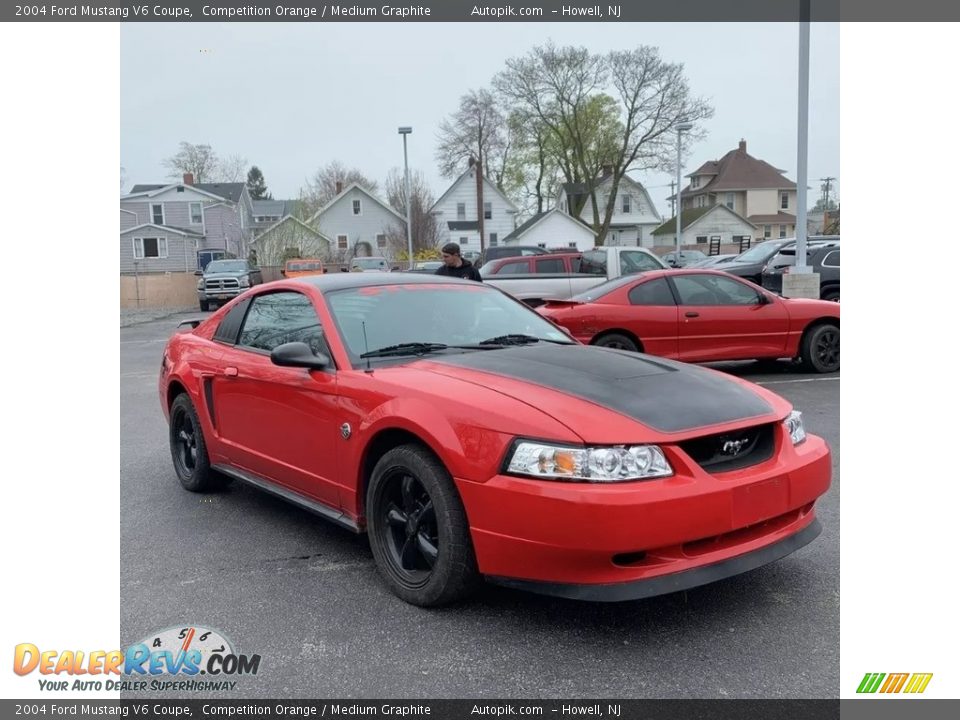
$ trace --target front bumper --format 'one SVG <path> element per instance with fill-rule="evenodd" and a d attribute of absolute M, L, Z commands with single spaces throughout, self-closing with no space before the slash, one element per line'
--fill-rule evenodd
<path fill-rule="evenodd" d="M 604 485 L 545 481 L 498 475 L 484 483 L 455 480 L 468 515 L 479 571 L 494 582 L 567 597 L 620 600 L 671 592 L 742 572 L 782 557 L 812 540 L 819 532 L 813 502 L 830 488 L 831 454 L 823 439 L 810 435 L 797 447 L 779 438 L 772 458 L 754 466 L 714 475 L 705 472 L 676 447 L 663 446 L 677 475 L 666 479 Z"/>
<path fill-rule="evenodd" d="M 240 288 L 238 289 L 233 289 L 213 290 L 209 291 L 203 290 L 197 292 L 199 301 L 221 301 L 230 300 L 238 296 L 248 288 Z"/>

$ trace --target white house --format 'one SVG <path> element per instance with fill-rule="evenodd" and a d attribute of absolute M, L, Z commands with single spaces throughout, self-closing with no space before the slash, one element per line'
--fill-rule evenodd
<path fill-rule="evenodd" d="M 684 209 L 682 216 L 682 233 L 681 244 L 686 246 L 698 244 L 708 246 L 711 241 L 727 244 L 739 244 L 749 241 L 757 229 L 755 225 L 725 205 L 714 205 L 709 207 Z M 659 245 L 673 245 L 676 241 L 676 229 L 675 218 L 672 218 L 651 233 Z"/>
<path fill-rule="evenodd" d="M 383 256 L 388 255 L 388 236 L 406 236 L 406 220 L 402 215 L 356 182 L 342 190 L 338 182 L 338 194 L 328 203 L 308 219 L 306 223 L 331 241 L 330 253 L 346 258 L 351 258 L 358 255 Z"/>
<path fill-rule="evenodd" d="M 549 249 L 567 248 L 571 251 L 581 251 L 593 248 L 596 242 L 596 234 L 591 228 L 555 207 L 552 210 L 536 214 L 503 239 L 503 245 L 513 245 L 536 246 Z"/>
<path fill-rule="evenodd" d="M 655 244 L 650 233 L 664 222 L 645 187 L 640 183 L 625 175 L 618 185 L 615 207 L 605 244 L 651 247 Z M 593 202 L 585 183 L 567 183 L 562 186 L 557 202 L 559 208 L 568 214 L 579 202 L 584 201 L 579 218 L 589 225 L 593 225 Z M 602 221 L 612 188 L 613 176 L 608 168 L 599 180 L 595 191 Z"/>
<path fill-rule="evenodd" d="M 491 181 L 481 176 L 482 191 L 478 191 L 477 175 L 480 166 L 473 164 L 452 183 L 428 211 L 436 217 L 441 243 L 456 242 L 460 244 L 462 251 L 481 251 L 480 230 L 482 225 L 484 240 L 483 247 L 495 247 L 515 229 L 518 209 Z"/>

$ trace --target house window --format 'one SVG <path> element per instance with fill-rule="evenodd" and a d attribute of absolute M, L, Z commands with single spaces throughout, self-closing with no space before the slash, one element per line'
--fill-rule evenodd
<path fill-rule="evenodd" d="M 577 249 L 577 245 L 576 242 L 569 242 L 568 245 L 569 248 Z"/>
<path fill-rule="evenodd" d="M 468 244 L 470 238 L 466 237 L 460 237 L 459 239 L 459 243 L 461 246 L 464 245 Z"/>
<path fill-rule="evenodd" d="M 695 176 L 691 178 L 690 185 L 691 188 L 698 188 L 699 186 L 699 180 L 700 180 L 699 176 Z"/>
<path fill-rule="evenodd" d="M 764 225 L 764 238 L 770 238 L 771 236 L 771 230 L 772 226 L 770 225 Z"/>
<path fill-rule="evenodd" d="M 725 203 L 726 207 L 730 209 L 734 209 L 735 200 L 735 196 L 733 192 L 728 192 L 725 196 Z"/>
<path fill-rule="evenodd" d="M 699 244 L 706 244 L 707 242 L 707 236 L 696 236 L 696 242 Z"/>
<path fill-rule="evenodd" d="M 466 216 L 465 203 L 457 203 L 457 220 L 465 220 Z"/>
<path fill-rule="evenodd" d="M 191 224 L 200 225 L 203 223 L 202 206 L 200 202 L 189 203 L 190 219 Z"/>
<path fill-rule="evenodd" d="M 496 233 L 490 233 L 489 238 L 491 248 L 497 246 L 498 242 L 498 234 Z"/>
<path fill-rule="evenodd" d="M 787 234 L 787 226 L 785 225 L 780 225 L 779 228 L 779 237 L 782 238 L 786 238 Z"/>
<path fill-rule="evenodd" d="M 488 202 L 484 202 L 484 219 L 492 219 L 492 203 Z"/>
<path fill-rule="evenodd" d="M 622 206 L 621 204 L 622 213 L 627 214 L 631 213 L 631 195 L 623 195 L 622 198 Z"/>
<path fill-rule="evenodd" d="M 167 239 L 165 238 L 133 238 L 134 258 L 138 260 L 146 258 L 164 258 L 168 257 Z"/>
<path fill-rule="evenodd" d="M 152 223 L 158 225 L 164 225 L 164 213 L 162 204 L 151 204 L 151 211 Z"/>
<path fill-rule="evenodd" d="M 546 243 L 538 243 L 537 246 L 541 248 L 546 249 Z"/>
<path fill-rule="evenodd" d="M 386 234 L 377 234 L 376 239 L 378 248 L 386 248 Z"/>
<path fill-rule="evenodd" d="M 352 202 L 353 215 L 358 216 L 362 214 L 361 201 L 360 199 L 354 199 Z"/>
<path fill-rule="evenodd" d="M 702 195 L 696 197 L 696 207 L 701 208 L 706 206 L 706 197 Z"/>
<path fill-rule="evenodd" d="M 788 209 L 789 203 L 789 197 L 788 193 L 784 192 L 781 195 L 781 209 Z"/>
<path fill-rule="evenodd" d="M 342 234 L 337 236 L 337 241 L 338 249 L 347 249 L 348 245 L 348 235 Z"/>

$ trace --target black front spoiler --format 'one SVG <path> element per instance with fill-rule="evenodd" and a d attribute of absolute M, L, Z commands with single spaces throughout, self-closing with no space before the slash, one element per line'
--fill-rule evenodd
<path fill-rule="evenodd" d="M 810 524 L 798 532 L 772 544 L 750 552 L 709 565 L 667 575 L 632 582 L 611 584 L 564 584 L 491 576 L 485 577 L 489 582 L 508 587 L 535 593 L 572 599 L 599 602 L 617 602 L 641 599 L 685 590 L 747 572 L 784 557 L 813 541 L 823 530 L 818 519 L 814 518 Z"/>

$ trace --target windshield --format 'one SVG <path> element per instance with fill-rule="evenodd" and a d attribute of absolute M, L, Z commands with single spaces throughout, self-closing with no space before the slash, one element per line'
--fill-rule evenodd
<path fill-rule="evenodd" d="M 765 261 L 769 258 L 776 252 L 779 243 L 768 243 L 764 242 L 757 245 L 742 253 L 735 258 L 735 262 L 752 263 Z"/>
<path fill-rule="evenodd" d="M 216 260 L 209 263 L 206 267 L 205 273 L 228 273 L 245 272 L 247 268 L 246 262 L 242 260 Z"/>
<path fill-rule="evenodd" d="M 359 363 L 361 354 L 406 343 L 434 343 L 446 345 L 471 345 L 506 335 L 527 335 L 553 342 L 572 342 L 568 336 L 551 323 L 532 310 L 495 289 L 478 284 L 425 284 L 389 285 L 338 290 L 327 294 L 328 304 L 353 363 Z"/>

